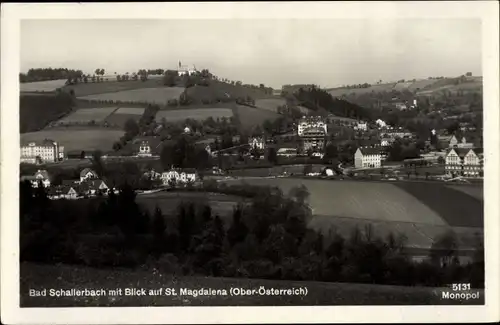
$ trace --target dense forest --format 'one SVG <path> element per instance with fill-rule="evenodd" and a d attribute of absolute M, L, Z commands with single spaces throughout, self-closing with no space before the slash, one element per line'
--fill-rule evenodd
<path fill-rule="evenodd" d="M 29 69 L 27 73 L 19 73 L 20 83 L 41 81 L 56 80 L 72 78 L 81 78 L 84 73 L 80 70 L 75 70 L 64 68 L 39 68 L 35 69 Z"/>
<path fill-rule="evenodd" d="M 361 120 L 371 120 L 372 116 L 370 110 L 364 108 L 344 100 L 335 98 L 325 90 L 323 90 L 313 85 L 308 88 L 300 88 L 295 92 L 295 96 L 302 106 L 315 111 L 322 109 L 324 109 L 328 112 L 337 116 L 351 118 Z"/>

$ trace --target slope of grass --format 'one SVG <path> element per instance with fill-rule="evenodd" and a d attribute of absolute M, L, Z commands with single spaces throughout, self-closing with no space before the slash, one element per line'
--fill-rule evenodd
<path fill-rule="evenodd" d="M 267 120 L 274 120 L 278 119 L 281 115 L 277 113 L 268 110 L 246 106 L 240 105 L 236 105 L 235 111 L 236 111 L 235 116 L 238 116 L 240 122 L 243 129 L 249 130 L 256 126 L 260 126 Z"/>
<path fill-rule="evenodd" d="M 63 88 L 66 92 L 70 92 L 70 90 L 74 90 L 75 96 L 84 96 L 101 94 L 121 91 L 145 88 L 151 88 L 163 86 L 163 79 L 149 79 L 143 82 L 139 80 L 137 81 L 126 81 L 120 82 L 116 81 L 98 82 L 94 83 L 90 82 L 86 83 L 79 83 L 75 85 L 68 85 Z"/>
<path fill-rule="evenodd" d="M 34 132 L 42 129 L 50 123 L 62 117 L 71 112 L 73 105 L 73 100 L 69 95 L 65 94 L 37 95 L 29 94 L 31 95 L 26 95 L 22 94 L 20 97 L 20 133 Z"/>
<path fill-rule="evenodd" d="M 463 192 L 450 187 L 416 182 L 411 183 L 405 182 L 399 182 L 394 184 L 414 196 L 418 200 L 438 213 L 450 226 L 461 227 L 474 227 L 483 228 L 484 210 L 483 202 Z"/>
<path fill-rule="evenodd" d="M 478 300 L 460 301 L 443 300 L 441 296 L 443 291 L 448 291 L 448 288 L 426 288 L 389 286 L 362 284 L 263 280 L 238 278 L 178 277 L 152 270 L 99 269 L 61 265 L 54 266 L 29 263 L 22 263 L 20 269 L 20 307 L 86 307 L 109 306 L 280 306 L 321 305 L 438 305 L 461 304 L 477 305 L 484 304 L 484 298 Z M 104 289 L 107 293 L 109 289 L 142 288 L 147 289 L 147 296 L 127 296 L 123 295 L 94 297 L 29 297 L 29 289 L 41 290 L 45 288 L 62 289 L 74 288 L 79 289 Z M 254 289 L 258 290 L 262 285 L 267 289 L 307 289 L 307 295 L 261 295 L 231 296 L 228 291 L 232 288 Z M 228 295 L 202 295 L 195 297 L 191 295 L 181 295 L 181 288 L 192 289 L 206 289 L 225 290 Z M 149 289 L 160 289 L 170 288 L 175 289 L 176 295 L 149 295 Z M 484 297 L 483 291 L 480 289 L 480 296 Z"/>
<path fill-rule="evenodd" d="M 211 103 L 221 100 L 234 101 L 239 98 L 245 98 L 250 97 L 255 100 L 268 97 L 263 91 L 257 89 L 253 89 L 241 86 L 233 85 L 216 81 L 210 81 L 209 86 L 199 86 L 197 85 L 186 89 L 186 92 L 193 104 L 198 104 L 206 102 Z"/>

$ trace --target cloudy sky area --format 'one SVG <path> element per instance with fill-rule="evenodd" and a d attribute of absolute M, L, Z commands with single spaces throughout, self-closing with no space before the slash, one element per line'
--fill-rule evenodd
<path fill-rule="evenodd" d="M 324 87 L 332 87 L 346 84 L 372 82 L 381 79 L 387 81 L 435 76 L 457 76 L 469 71 L 476 75 L 481 75 L 481 20 L 466 19 L 424 20 L 290 20 L 30 20 L 21 22 L 21 72 L 40 67 L 65 67 L 90 73 L 97 68 L 103 68 L 108 72 L 122 73 L 154 68 L 175 69 L 179 61 L 187 65 L 195 64 L 198 69 L 207 68 L 218 76 L 253 84 L 263 83 L 277 88 L 284 84 L 305 83 L 314 83 Z"/>

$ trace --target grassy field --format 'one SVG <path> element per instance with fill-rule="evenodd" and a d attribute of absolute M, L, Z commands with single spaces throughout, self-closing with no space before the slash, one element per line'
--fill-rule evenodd
<path fill-rule="evenodd" d="M 41 130 L 51 123 L 63 117 L 72 111 L 74 105 L 73 100 L 70 95 L 66 94 L 43 94 L 30 94 L 28 95 L 20 94 L 19 113 L 20 133 L 33 132 Z"/>
<path fill-rule="evenodd" d="M 255 100 L 262 98 L 266 98 L 270 95 L 266 95 L 263 91 L 256 89 L 251 89 L 246 87 L 233 85 L 221 82 L 215 81 L 211 81 L 209 86 L 196 86 L 187 88 L 186 91 L 189 97 L 193 102 L 195 104 L 199 104 L 205 101 L 212 103 L 218 100 L 216 99 L 228 98 L 232 100 L 236 100 L 238 98 L 246 98 L 249 96 Z"/>
<path fill-rule="evenodd" d="M 22 263 L 20 269 L 20 307 L 85 307 L 112 306 L 284 306 L 317 305 L 435 305 L 458 304 L 484 304 L 484 299 L 454 302 L 441 299 L 441 293 L 449 288 L 429 288 L 388 286 L 364 284 L 266 280 L 235 278 L 191 277 L 181 277 L 143 269 L 132 270 L 128 269 L 99 269 L 76 266 L 59 265 L 55 266 L 30 263 Z M 95 289 L 102 288 L 106 290 L 131 287 L 148 289 L 175 288 L 177 295 L 168 296 L 148 295 L 143 297 L 131 296 L 103 296 L 94 298 L 82 297 L 29 297 L 29 289 L 42 289 L 46 288 L 63 289 L 73 288 L 80 289 Z M 229 293 L 230 288 L 259 289 L 261 285 L 268 289 L 307 288 L 307 296 L 266 296 L 254 295 L 233 297 Z M 203 288 L 227 290 L 227 295 L 209 296 L 189 296 L 180 294 L 180 288 L 198 289 Z M 484 297 L 482 289 L 479 296 Z"/>
<path fill-rule="evenodd" d="M 408 238 L 408 245 L 412 247 L 429 248 L 436 237 L 452 229 L 459 235 L 459 247 L 464 248 L 472 248 L 478 235 L 481 238 L 483 222 L 482 202 L 468 195 L 440 184 L 414 183 L 392 183 L 315 180 L 280 178 L 271 179 L 224 180 L 229 184 L 236 182 L 244 182 L 254 185 L 260 185 L 279 186 L 285 194 L 293 187 L 303 184 L 309 189 L 310 194 L 309 203 L 313 209 L 314 216 L 308 226 L 324 233 L 335 230 L 345 236 L 349 236 L 354 226 L 358 226 L 362 230 L 368 225 L 372 225 L 377 235 L 384 237 L 390 232 L 405 234 Z"/>
<path fill-rule="evenodd" d="M 84 124 L 94 121 L 97 123 L 103 122 L 106 118 L 118 109 L 117 107 L 101 107 L 97 108 L 91 108 L 79 109 L 61 119 L 55 123 L 59 125 L 73 124 L 77 123 Z"/>
<path fill-rule="evenodd" d="M 268 110 L 277 113 L 277 110 L 278 106 L 281 106 L 286 104 L 286 100 L 283 98 L 267 98 L 265 99 L 259 99 L 255 101 L 255 106 L 259 108 Z"/>
<path fill-rule="evenodd" d="M 415 200 L 413 196 L 391 184 L 372 182 L 331 181 L 300 179 L 281 178 L 279 179 L 258 179 L 248 180 L 248 184 L 279 186 L 286 194 L 293 187 L 303 184 L 310 190 L 310 203 L 314 214 L 319 215 L 390 221 L 424 223 L 435 225 L 446 225 L 438 214 L 430 209 L 425 205 Z"/>
<path fill-rule="evenodd" d="M 201 108 L 199 109 L 188 109 L 166 110 L 162 110 L 157 112 L 156 117 L 156 121 L 159 122 L 164 118 L 169 122 L 183 121 L 189 118 L 189 119 L 204 120 L 210 117 L 215 119 L 224 117 L 229 118 L 233 116 L 233 111 L 228 108 Z"/>
<path fill-rule="evenodd" d="M 409 90 L 413 92 L 416 91 L 429 87 L 433 84 L 439 80 L 435 79 L 421 79 L 423 80 L 418 80 L 411 84 L 408 88 Z"/>
<path fill-rule="evenodd" d="M 24 83 L 20 83 L 20 91 L 23 92 L 52 92 L 56 90 L 58 88 L 64 87 L 67 80 L 65 79 L 61 79 L 59 80 L 53 80 L 43 81 Z"/>
<path fill-rule="evenodd" d="M 237 206 L 238 202 L 243 202 L 243 198 L 235 196 L 216 194 L 211 194 L 191 192 L 159 192 L 159 193 L 139 195 L 137 198 L 138 203 L 152 213 L 153 213 L 156 207 L 160 208 L 164 214 L 171 214 L 173 217 L 180 202 L 187 201 L 199 203 L 207 203 L 211 206 L 213 213 L 225 218 L 229 218 L 232 214 L 233 210 Z"/>
<path fill-rule="evenodd" d="M 341 88 L 330 89 L 328 92 L 334 97 L 338 97 L 352 93 L 357 94 L 369 93 L 374 92 L 378 92 L 391 91 L 396 83 L 385 83 L 387 84 L 373 85 L 368 88 L 357 88 L 353 89 Z"/>
<path fill-rule="evenodd" d="M 465 186 L 455 185 L 446 186 L 449 188 L 460 191 L 482 201 L 484 200 L 484 190 L 483 186 Z"/>
<path fill-rule="evenodd" d="M 126 122 L 130 119 L 134 120 L 138 122 L 141 118 L 146 108 L 140 107 L 120 107 L 106 118 L 105 120 L 109 125 L 118 127 L 123 128 Z"/>
<path fill-rule="evenodd" d="M 98 128 L 85 128 L 74 127 L 70 128 L 52 129 L 35 132 L 21 134 L 21 142 L 42 141 L 47 138 L 57 142 L 65 148 L 65 152 L 72 151 L 82 151 L 95 150 L 110 151 L 114 142 L 118 140 L 124 133 L 124 131 L 118 130 L 113 130 Z"/>
<path fill-rule="evenodd" d="M 106 100 L 130 102 L 146 102 L 154 104 L 166 105 L 167 101 L 173 99 L 178 99 L 180 95 L 184 90 L 184 88 L 178 87 L 159 87 L 155 88 L 148 88 L 134 89 L 104 93 L 77 97 L 80 99 L 89 100 Z"/>
<path fill-rule="evenodd" d="M 236 105 L 236 111 L 240 121 L 243 128 L 247 130 L 251 129 L 256 126 L 260 126 L 267 120 L 273 120 L 278 119 L 281 115 L 271 111 L 263 109 L 255 108 L 247 106 L 240 105 Z"/>
<path fill-rule="evenodd" d="M 403 182 L 399 182 L 394 185 L 413 195 L 418 200 L 440 215 L 443 220 L 448 224 L 452 226 L 465 227 L 475 227 L 482 228 L 484 215 L 483 206 L 483 202 L 463 192 L 447 186 L 442 186 L 417 182 L 413 183 Z"/>
<path fill-rule="evenodd" d="M 68 92 L 73 89 L 75 96 L 83 96 L 92 95 L 129 90 L 145 88 L 149 88 L 160 87 L 164 85 L 161 79 L 149 79 L 146 81 L 127 81 L 125 82 L 111 81 L 95 83 L 90 82 L 88 83 L 81 83 L 74 85 L 69 85 L 63 88 L 63 89 Z"/>

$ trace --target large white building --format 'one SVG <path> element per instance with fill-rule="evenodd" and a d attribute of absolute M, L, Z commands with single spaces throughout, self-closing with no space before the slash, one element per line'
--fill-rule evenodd
<path fill-rule="evenodd" d="M 34 164 L 38 162 L 42 163 L 51 162 L 56 162 L 64 159 L 64 147 L 59 145 L 58 143 L 52 140 L 46 139 L 40 143 L 30 142 L 21 146 L 21 155 L 20 159 L 22 163 L 30 163 Z"/>
<path fill-rule="evenodd" d="M 458 176 L 473 177 L 482 177 L 483 173 L 484 157 L 482 148 L 450 148 L 446 155 L 445 162 L 445 173 L 450 176 L 454 177 Z"/>
<path fill-rule="evenodd" d="M 260 150 L 264 150 L 265 148 L 265 139 L 262 137 L 253 137 L 249 139 L 249 144 L 251 149 L 255 148 Z"/>
<path fill-rule="evenodd" d="M 359 147 L 355 153 L 354 157 L 355 167 L 358 168 L 377 168 L 381 166 L 382 158 L 382 151 L 380 147 Z"/>
<path fill-rule="evenodd" d="M 177 72 L 178 70 L 178 75 L 180 76 L 187 75 L 191 75 L 197 72 L 196 68 L 193 64 L 193 68 L 188 68 L 190 67 L 186 65 L 182 65 L 180 61 Z"/>
<path fill-rule="evenodd" d="M 321 117 L 305 117 L 305 116 L 300 119 L 298 123 L 297 132 L 299 136 L 303 136 L 305 130 L 313 128 L 316 128 L 324 130 L 324 133 L 327 134 L 327 125 L 323 120 Z"/>
<path fill-rule="evenodd" d="M 197 179 L 197 173 L 195 169 L 172 169 L 169 171 L 163 172 L 161 175 L 160 180 L 161 178 L 163 184 L 166 185 L 170 185 L 170 182 L 174 181 L 177 184 L 181 184 L 194 183 Z"/>

